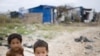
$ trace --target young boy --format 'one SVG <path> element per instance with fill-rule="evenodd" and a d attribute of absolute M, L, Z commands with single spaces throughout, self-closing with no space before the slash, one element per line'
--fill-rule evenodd
<path fill-rule="evenodd" d="M 10 35 L 9 35 L 7 40 L 8 42 L 8 44 L 10 48 L 8 52 L 7 51 L 6 56 L 24 56 L 23 51 L 23 49 L 21 45 L 22 41 L 22 36 L 20 34 L 14 33 Z"/>
<path fill-rule="evenodd" d="M 42 40 L 38 40 L 37 43 L 36 41 L 33 47 L 35 56 L 48 56 L 48 43 Z"/>

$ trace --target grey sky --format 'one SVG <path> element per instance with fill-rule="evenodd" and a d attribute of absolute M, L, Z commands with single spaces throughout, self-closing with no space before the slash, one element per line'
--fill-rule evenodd
<path fill-rule="evenodd" d="M 92 8 L 96 10 L 96 11 L 100 11 L 99 5 L 100 1 L 100 0 L 0 0 L 0 12 L 4 12 L 10 10 L 17 10 L 21 7 L 25 7 L 27 10 L 27 8 L 31 8 L 42 4 L 43 5 L 54 5 L 55 6 L 67 4 L 74 6 L 83 6 L 87 8 Z"/>

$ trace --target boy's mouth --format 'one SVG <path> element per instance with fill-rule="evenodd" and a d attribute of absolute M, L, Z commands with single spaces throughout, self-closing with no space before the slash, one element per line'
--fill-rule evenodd
<path fill-rule="evenodd" d="M 21 48 L 17 48 L 17 47 L 12 50 L 17 51 Z"/>

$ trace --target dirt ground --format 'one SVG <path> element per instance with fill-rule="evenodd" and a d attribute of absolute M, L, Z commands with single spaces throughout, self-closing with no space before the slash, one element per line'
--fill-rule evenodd
<path fill-rule="evenodd" d="M 64 32 L 64 34 L 59 36 L 57 36 L 59 37 L 55 39 L 50 42 L 50 56 L 100 56 L 100 44 L 99 46 L 100 42 L 100 29 L 99 31 L 100 27 L 90 27 L 86 29 L 81 31 L 78 31 L 71 33 Z M 85 36 L 89 39 L 93 40 L 95 42 L 90 43 L 92 42 L 88 43 L 90 42 L 75 42 L 74 39 L 80 37 L 81 36 Z M 93 47 L 90 49 L 85 49 L 86 45 L 87 46 L 90 45 Z"/>
<path fill-rule="evenodd" d="M 87 27 L 83 30 L 80 30 L 72 32 L 68 32 L 67 30 L 65 31 L 60 32 L 63 33 L 56 36 L 55 37 L 55 38 L 48 40 L 44 40 L 48 42 L 49 46 L 49 56 L 100 56 L 100 27 Z M 81 37 L 79 36 L 84 36 L 88 38 L 88 39 L 94 41 L 92 42 L 86 42 L 80 41 L 82 42 L 76 42 L 75 39 Z M 32 49 L 24 47 L 26 48 L 24 48 L 25 52 L 25 56 L 35 56 L 32 54 L 33 50 Z M 0 47 L 0 56 L 7 56 L 5 54 L 7 50 L 7 47 L 1 46 Z M 24 42 L 26 42 L 31 41 L 28 43 L 32 43 L 32 44 L 37 40 L 35 38 L 31 39 L 27 38 L 23 38 Z M 88 47 L 90 48 L 85 48 Z"/>

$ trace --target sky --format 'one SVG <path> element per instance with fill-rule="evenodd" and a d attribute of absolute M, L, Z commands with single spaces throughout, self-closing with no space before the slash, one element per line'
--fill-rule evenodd
<path fill-rule="evenodd" d="M 0 0 L 0 12 L 5 12 L 9 10 L 12 11 L 18 10 L 19 8 L 24 7 L 26 9 L 34 7 L 41 5 L 51 5 L 56 6 L 63 5 L 67 4 L 66 5 L 76 6 L 74 7 L 82 6 L 86 8 L 92 8 L 96 10 L 98 12 L 100 12 L 100 10 L 99 6 L 100 0 Z"/>

